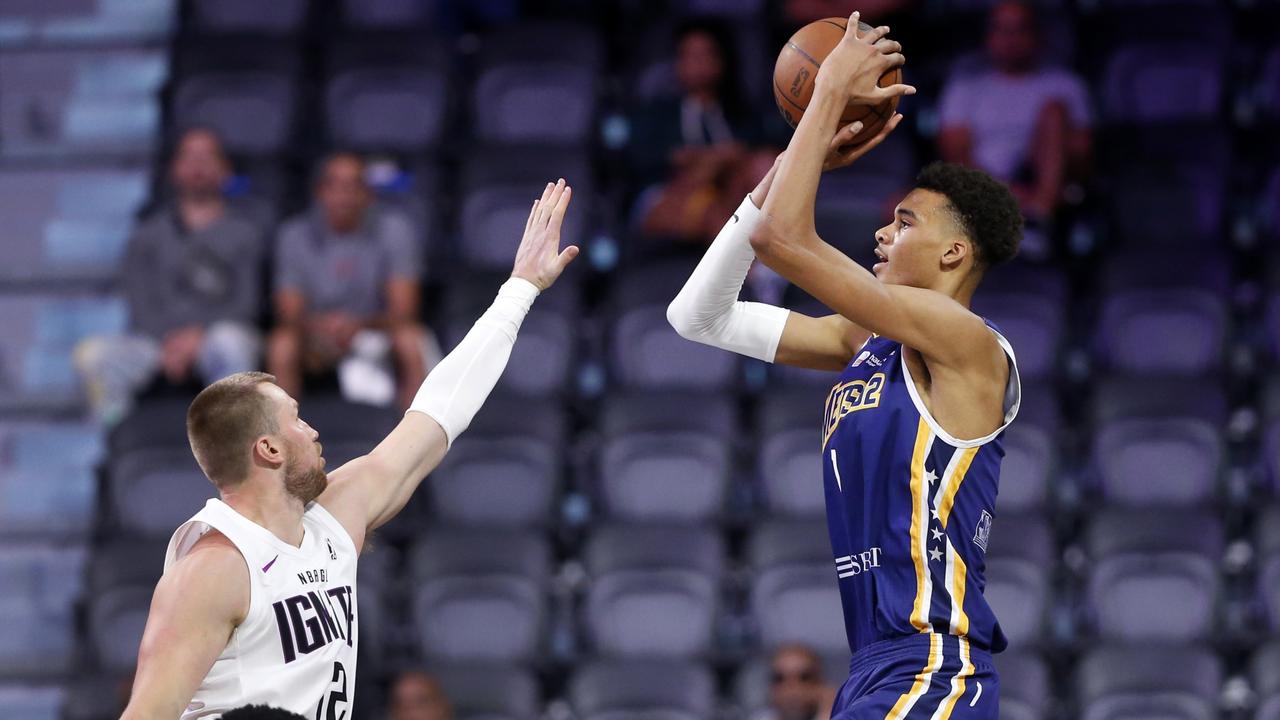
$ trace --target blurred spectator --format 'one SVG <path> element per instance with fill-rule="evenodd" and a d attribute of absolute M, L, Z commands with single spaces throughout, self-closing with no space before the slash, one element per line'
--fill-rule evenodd
<path fill-rule="evenodd" d="M 376 205 L 365 175 L 365 162 L 355 154 L 340 151 L 323 160 L 315 190 L 316 206 L 284 224 L 278 236 L 274 289 L 278 326 L 272 331 L 268 348 L 268 370 L 278 378 L 278 384 L 296 398 L 302 395 L 304 375 L 317 375 L 337 368 L 341 390 L 347 399 L 385 405 L 394 401 L 407 408 L 428 370 L 430 357 L 438 354 L 432 337 L 419 319 L 420 275 L 423 270 L 418 235 L 407 215 Z"/>
<path fill-rule="evenodd" d="M 806 645 L 783 645 L 776 651 L 771 662 L 770 677 L 770 712 L 760 720 L 825 720 L 829 718 L 837 691 L 825 682 L 820 657 Z"/>
<path fill-rule="evenodd" d="M 636 202 L 637 225 L 648 235 L 708 243 L 741 200 L 771 165 L 775 151 L 760 152 L 749 149 L 760 137 L 759 116 L 743 102 L 736 84 L 739 75 L 734 68 L 734 52 L 724 27 L 711 21 L 696 19 L 681 27 L 677 35 L 677 49 L 674 64 L 680 95 L 653 99 L 638 110 L 634 117 L 629 163 L 632 178 L 646 188 Z"/>
<path fill-rule="evenodd" d="M 132 329 L 124 336 L 87 338 L 75 350 L 75 361 L 84 379 L 92 412 L 98 420 L 111 425 L 127 413 L 135 394 L 161 374 L 171 383 L 184 384 L 194 377 L 206 383 L 258 367 L 262 336 L 254 326 L 261 304 L 262 266 L 265 242 L 263 229 L 229 208 L 222 192 L 232 170 L 218 137 L 208 129 L 191 129 L 180 137 L 169 171 L 174 197 L 141 221 L 129 241 L 121 277 Z"/>
<path fill-rule="evenodd" d="M 986 38 L 986 67 L 973 73 L 956 73 L 946 86 L 941 100 L 939 148 L 943 160 L 976 166 L 1009 183 L 1030 221 L 1049 220 L 1062 201 L 1064 185 L 1085 175 L 1092 151 L 1091 118 L 1087 90 L 1082 80 L 1069 70 L 1040 64 L 1041 33 L 1033 7 L 1022 0 L 1004 0 L 991 8 Z"/>
<path fill-rule="evenodd" d="M 221 716 L 223 720 L 306 720 L 302 716 L 283 709 L 275 708 L 264 705 L 248 705 L 230 710 Z"/>
<path fill-rule="evenodd" d="M 449 703 L 439 683 L 431 676 L 424 671 L 412 670 L 401 673 L 392 684 L 388 706 L 388 720 L 452 720 L 453 714 Z"/>

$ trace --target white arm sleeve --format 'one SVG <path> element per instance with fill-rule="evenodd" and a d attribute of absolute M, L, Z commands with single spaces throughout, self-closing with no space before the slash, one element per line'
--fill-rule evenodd
<path fill-rule="evenodd" d="M 760 212 L 748 196 L 721 230 L 684 286 L 668 307 L 667 317 L 672 326 L 684 338 L 772 363 L 789 314 L 786 309 L 766 304 L 736 300 L 755 256 L 748 240 L 759 220 Z"/>
<path fill-rule="evenodd" d="M 427 376 L 408 411 L 429 415 L 443 428 L 449 445 L 467 428 L 498 380 L 505 368 L 522 322 L 539 292 L 535 285 L 525 280 L 512 277 L 502 285 L 495 300 L 458 345 Z"/>

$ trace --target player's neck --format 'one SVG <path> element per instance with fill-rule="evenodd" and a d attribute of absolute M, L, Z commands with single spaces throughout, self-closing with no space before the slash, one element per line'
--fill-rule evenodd
<path fill-rule="evenodd" d="M 261 484 L 246 480 L 241 486 L 222 493 L 222 500 L 239 514 L 266 529 L 282 541 L 296 547 L 300 547 L 303 540 L 303 517 L 305 507 L 301 500 L 286 493 L 282 488 L 263 488 Z"/>

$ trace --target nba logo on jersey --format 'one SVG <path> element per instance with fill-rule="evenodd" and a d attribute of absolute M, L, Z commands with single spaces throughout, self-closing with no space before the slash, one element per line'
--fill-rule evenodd
<path fill-rule="evenodd" d="M 326 537 L 326 545 L 327 545 L 330 557 L 332 560 L 336 560 L 337 558 L 336 552 L 335 552 L 329 539 Z"/>
<path fill-rule="evenodd" d="M 980 518 L 977 524 L 973 542 L 981 548 L 985 552 L 987 551 L 989 536 L 993 519 L 989 512 L 983 510 Z"/>

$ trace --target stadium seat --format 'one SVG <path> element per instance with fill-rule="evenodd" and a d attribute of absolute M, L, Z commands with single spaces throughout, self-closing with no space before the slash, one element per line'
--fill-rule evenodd
<path fill-rule="evenodd" d="M 1221 48 L 1201 45 L 1136 44 L 1115 50 L 1107 62 L 1102 98 L 1105 114 L 1111 121 L 1125 123 L 1153 123 L 1211 118 L 1219 112 L 1223 92 L 1224 60 Z"/>
<path fill-rule="evenodd" d="M 1017 514 L 1031 512 L 1042 512 L 1049 508 L 1053 501 L 1053 481 L 1057 467 L 1057 455 L 1051 435 L 1035 425 L 1016 422 L 1006 431 L 1003 439 L 1005 454 L 1001 467 L 997 500 L 997 514 L 1006 513 Z"/>
<path fill-rule="evenodd" d="M 540 716 L 540 692 L 537 680 L 529 670 L 513 665 L 470 664 L 435 666 L 430 668 L 431 674 L 440 684 L 449 700 L 454 716 L 462 720 L 534 720 Z"/>
<path fill-rule="evenodd" d="M 93 472 L 103 453 L 101 436 L 95 427 L 78 423 L 28 422 L 0 422 L 0 537 L 48 538 L 52 539 L 84 536 L 91 530 L 97 499 L 97 482 Z"/>
<path fill-rule="evenodd" d="M 1265 644 L 1254 653 L 1249 664 L 1249 675 L 1258 701 L 1253 720 L 1277 720 L 1280 716 L 1280 643 L 1273 639 Z"/>
<path fill-rule="evenodd" d="M 136 450 L 163 448 L 176 450 L 189 448 L 186 430 L 186 412 L 193 397 L 162 397 L 158 398 L 141 398 L 132 411 L 108 432 L 108 446 L 113 456 L 120 456 Z"/>
<path fill-rule="evenodd" d="M 419 648 L 426 659 L 442 662 L 515 662 L 533 659 L 541 643 L 547 612 L 545 590 L 551 556 L 545 540 L 536 534 L 440 528 L 424 536 L 413 549 L 409 570 L 414 581 L 412 603 Z"/>
<path fill-rule="evenodd" d="M 1119 720 L 1123 718 L 1146 717 L 1175 718 L 1179 720 L 1210 720 L 1218 717 L 1216 703 L 1223 679 L 1222 662 L 1207 648 L 1195 646 L 1166 646 L 1145 644 L 1138 646 L 1097 648 L 1089 651 L 1081 661 L 1077 673 L 1077 698 L 1083 710 L 1081 717 L 1085 720 Z"/>
<path fill-rule="evenodd" d="M 1225 455 L 1225 445 L 1220 430 L 1200 419 L 1169 417 L 1165 418 L 1137 418 L 1118 420 L 1097 425 L 1094 432 L 1092 461 L 1098 475 L 1099 486 L 1105 501 L 1112 504 L 1133 506 L 1174 505 L 1193 507 L 1213 502 L 1216 498 L 1220 471 Z"/>
<path fill-rule="evenodd" d="M 282 154 L 289 150 L 294 139 L 298 89 L 293 78 L 281 74 L 266 72 L 210 72 L 184 78 L 175 90 L 172 111 L 175 126 L 180 130 L 198 126 L 210 127 L 217 132 L 229 153 L 258 156 Z"/>
<path fill-rule="evenodd" d="M 83 546 L 40 543 L 0 543 L 0 586 L 5 587 L 5 597 L 0 603 L 0 613 L 10 630 L 0 641 L 0 677 L 31 678 L 58 676 L 70 669 L 74 654 L 74 605 L 82 596 L 86 551 Z"/>
<path fill-rule="evenodd" d="M 560 483 L 562 461 L 558 448 L 534 438 L 508 435 L 490 437 L 469 432 L 457 441 L 439 467 L 430 474 L 427 481 L 434 513 L 439 520 L 449 524 L 512 526 L 546 526 L 554 521 L 554 507 Z"/>
<path fill-rule="evenodd" d="M 1224 157 L 1204 162 L 1147 158 L 1138 165 L 1118 168 L 1111 179 L 1111 202 L 1114 221 L 1113 232 L 1129 247 L 1151 248 L 1145 261 L 1157 265 L 1171 264 L 1168 259 L 1155 257 L 1160 253 L 1173 248 L 1194 254 L 1208 265 L 1203 249 L 1206 244 L 1225 246 L 1223 220 L 1228 203 L 1228 167 Z"/>
<path fill-rule="evenodd" d="M 467 267 L 477 270 L 505 271 L 509 269 L 528 217 L 532 200 L 538 198 L 546 182 L 562 177 L 573 187 L 573 198 L 565 217 L 561 245 L 582 244 L 592 197 L 592 179 L 587 159 L 582 153 L 539 147 L 496 147 L 479 148 L 469 154 L 462 171 L 462 195 L 460 199 L 460 256 Z"/>
<path fill-rule="evenodd" d="M 766 507 L 772 515 L 820 518 L 825 514 L 825 500 L 821 452 L 813 426 L 807 428 L 778 432 L 763 438 L 759 463 Z"/>
<path fill-rule="evenodd" d="M 75 169 L 15 169 L 0 171 L 0 215 L 5 216 L 6 264 L 0 271 L 0 282 L 15 283 L 82 281 L 101 281 L 113 278 L 123 257 L 135 213 L 147 198 L 149 180 L 145 171 L 138 169 L 118 170 L 79 168 Z"/>
<path fill-rule="evenodd" d="M 78 407 L 81 397 L 80 382 L 73 366 L 72 352 L 79 341 L 92 335 L 120 333 L 124 330 L 126 315 L 124 304 L 120 299 L 89 296 L 0 295 L 0 325 L 6 328 L 5 338 L 0 343 L 0 354 L 5 360 L 0 376 L 0 407 L 16 410 L 65 410 Z"/>
<path fill-rule="evenodd" d="M 746 720 L 763 720 L 774 717 L 769 704 L 771 665 L 772 656 L 758 656 L 742 664 L 735 675 L 732 684 L 733 689 L 732 698 L 739 712 L 733 715 Z M 848 678 L 850 661 L 848 651 L 821 658 L 823 679 L 832 687 L 840 688 Z"/>
<path fill-rule="evenodd" d="M 847 649 L 840 599 L 833 577 L 835 571 L 825 526 L 811 521 L 772 521 L 758 527 L 749 540 L 748 561 L 754 573 L 750 589 L 750 605 L 762 647 L 771 649 L 785 643 L 797 642 L 807 645 L 820 653 L 835 655 Z"/>
<path fill-rule="evenodd" d="M 669 660 L 591 661 L 578 667 L 569 682 L 568 698 L 575 715 L 583 720 L 711 720 L 715 707 L 715 680 L 709 669 L 699 664 Z"/>
<path fill-rule="evenodd" d="M 1052 689 L 1049 678 L 1049 671 L 1044 660 L 1037 654 L 1025 651 L 1007 651 L 993 656 L 1000 679 L 1000 717 L 1004 720 L 1042 720 L 1047 717 L 1052 703 Z"/>
<path fill-rule="evenodd" d="M 1011 512 L 1006 514 L 997 513 L 991 532 L 987 557 L 991 559 L 1012 559 L 1022 561 L 1043 568 L 1053 567 L 1058 560 L 1053 531 L 1046 517 L 1040 514 Z"/>
<path fill-rule="evenodd" d="M 1133 510 L 1108 509 L 1096 512 L 1085 533 L 1085 547 L 1091 562 L 1086 594 L 1088 605 L 1101 638 L 1122 642 L 1179 643 L 1208 638 L 1215 626 L 1221 582 L 1217 571 L 1223 550 L 1223 531 L 1220 522 L 1213 516 L 1197 510 L 1161 509 Z"/>
<path fill-rule="evenodd" d="M 724 550 L 721 538 L 713 530 L 695 527 L 610 525 L 596 528 L 583 553 L 590 579 L 584 616 L 598 655 L 618 657 L 698 657 L 708 655 L 712 647 L 719 604 L 719 581 L 722 570 Z"/>
<path fill-rule="evenodd" d="M 342 6 L 344 22 L 348 28 L 366 31 L 391 30 L 421 30 L 431 25 L 440 4 L 437 0 L 343 0 Z"/>
<path fill-rule="evenodd" d="M 448 116 L 448 77 L 442 68 L 402 66 L 359 68 L 343 71 L 331 78 L 325 91 L 326 120 L 330 137 L 336 145 L 366 151 L 414 153 L 434 148 L 443 138 Z"/>
<path fill-rule="evenodd" d="M 1024 380 L 1050 377 L 1055 374 L 1064 333 L 1064 320 L 1062 306 L 1050 298 L 1037 294 L 980 292 L 974 298 L 973 311 L 994 323 L 1013 348 L 1017 358 L 1019 373 Z"/>
<path fill-rule="evenodd" d="M 166 38 L 176 26 L 178 0 L 133 0 L 129 2 L 115 2 L 109 0 L 48 0 L 38 3 L 41 12 L 31 14 L 30 5 L 17 4 L 15 15 L 33 20 L 29 35 L 18 40 L 23 42 L 57 46 L 87 45 L 94 46 L 156 43 Z"/>
<path fill-rule="evenodd" d="M 1132 374 L 1157 373 L 1192 375 L 1211 373 L 1221 366 L 1227 330 L 1228 309 L 1224 298 L 1196 288 L 1176 289 L 1136 289 L 1114 293 L 1104 299 L 1096 342 L 1102 361 L 1115 371 Z"/>
<path fill-rule="evenodd" d="M 239 33 L 270 35 L 292 35 L 301 31 L 307 18 L 308 4 L 305 0 L 282 0 L 264 5 L 250 0 L 197 0 L 191 3 L 190 16 L 193 28 L 200 33 L 228 34 Z"/>
<path fill-rule="evenodd" d="M 1046 613 L 1050 596 L 1050 579 L 1043 567 L 1027 561 L 1013 558 L 992 558 L 987 560 L 985 572 L 986 584 L 983 594 L 996 616 L 1011 648 L 1017 649 L 1042 645 Z"/>
<path fill-rule="evenodd" d="M 1258 558 L 1257 587 L 1258 595 L 1265 617 L 1271 628 L 1280 628 L 1280 505 L 1271 504 L 1258 514 L 1254 535 L 1256 552 Z"/>
<path fill-rule="evenodd" d="M 0 683 L 0 708 L 4 708 L 9 716 L 26 720 L 62 720 L 64 716 L 63 711 L 67 701 L 67 693 L 64 688 L 57 686 L 34 686 L 26 684 L 8 684 Z"/>
<path fill-rule="evenodd" d="M 573 25 L 526 23 L 516 32 L 511 29 L 497 30 L 484 39 L 479 56 L 480 67 L 471 98 L 475 135 L 488 143 L 541 143 L 580 146 L 589 140 L 594 127 L 598 91 L 596 69 L 601 66 L 602 48 L 600 40 L 590 28 Z"/>
<path fill-rule="evenodd" d="M 217 496 L 217 490 L 200 468 L 188 448 L 140 450 L 111 459 L 108 484 L 112 510 L 120 528 L 129 533 L 164 540 L 183 522 L 202 509 L 208 499 Z"/>
<path fill-rule="evenodd" d="M 88 635 L 86 642 L 93 651 L 98 667 L 112 674 L 120 675 L 133 671 L 155 583 L 162 575 L 166 538 L 121 539 L 96 546 L 90 559 L 87 599 Z"/>
<path fill-rule="evenodd" d="M 526 396 L 544 397 L 562 394 L 569 390 L 576 356 L 577 326 L 572 316 L 536 304 L 522 324 L 506 369 L 499 381 L 499 386 Z M 475 323 L 478 313 L 455 317 L 445 326 L 445 346 L 450 349 L 458 344 Z"/>

